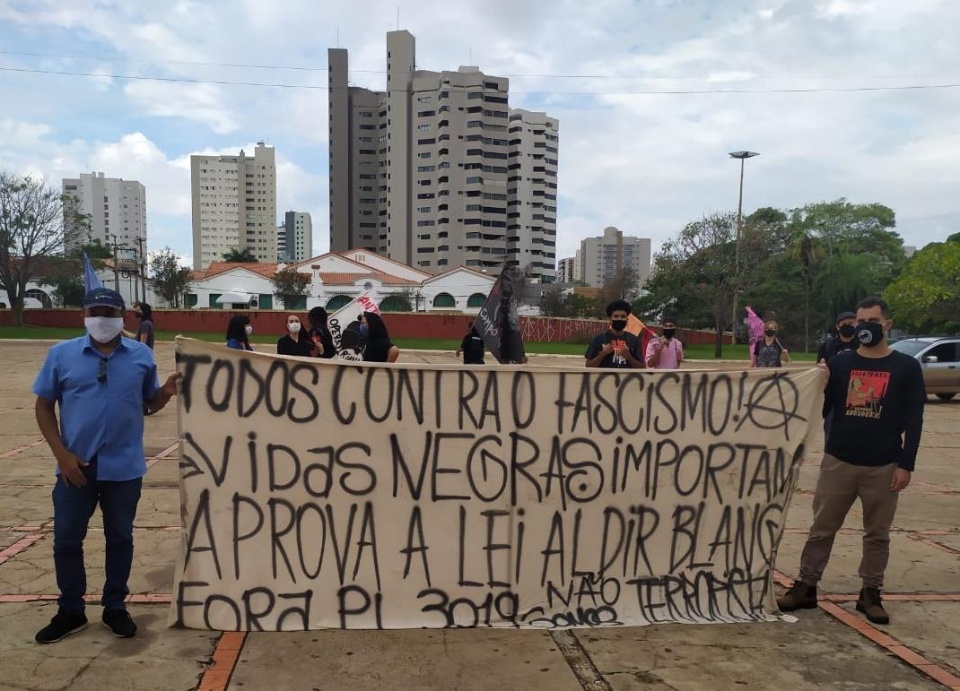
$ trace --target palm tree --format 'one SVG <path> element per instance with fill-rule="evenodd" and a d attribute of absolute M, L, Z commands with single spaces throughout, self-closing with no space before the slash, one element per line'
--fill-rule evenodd
<path fill-rule="evenodd" d="M 258 259 L 247 249 L 240 250 L 238 247 L 227 252 L 222 255 L 225 262 L 236 263 L 258 263 Z"/>
<path fill-rule="evenodd" d="M 810 297 L 813 271 L 821 255 L 820 249 L 817 245 L 816 238 L 811 229 L 801 226 L 796 228 L 793 240 L 788 250 L 789 255 L 800 263 L 802 271 L 804 294 L 804 352 L 809 353 L 810 315 Z"/>

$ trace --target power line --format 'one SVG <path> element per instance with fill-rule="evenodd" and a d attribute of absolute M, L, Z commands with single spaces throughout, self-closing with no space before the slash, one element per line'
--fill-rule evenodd
<path fill-rule="evenodd" d="M 282 65 L 153 59 L 149 60 L 116 56 L 112 57 L 36 52 L 12 51 L 0 51 L 0 55 L 39 57 L 107 62 L 120 62 L 248 69 L 282 70 L 308 72 L 327 72 L 328 66 Z M 517 73 L 515 74 L 499 74 L 494 76 L 509 78 L 552 79 L 663 80 L 708 80 L 710 75 L 627 75 L 605 74 L 581 74 Z M 752 74 L 749 79 L 850 79 L 852 75 Z M 925 79 L 943 76 L 942 74 L 859 74 L 856 78 L 867 79 Z M 350 68 L 349 72 L 356 73 L 387 75 L 387 70 L 361 69 Z"/>
<path fill-rule="evenodd" d="M 795 94 L 818 93 L 843 93 L 901 91 L 940 90 L 960 88 L 960 83 L 943 83 L 884 86 L 830 87 L 761 88 L 757 89 L 733 88 L 703 89 L 664 89 L 642 90 L 597 91 L 511 90 L 513 94 L 559 95 L 691 95 L 730 94 Z M 329 91 L 328 85 L 295 84 L 225 80 L 166 77 L 35 69 L 27 68 L 0 67 L 0 71 L 7 72 L 61 76 L 75 76 L 136 81 L 150 81 L 170 83 L 198 84 Z"/>

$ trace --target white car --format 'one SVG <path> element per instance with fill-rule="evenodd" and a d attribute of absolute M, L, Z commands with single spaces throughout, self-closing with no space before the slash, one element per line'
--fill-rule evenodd
<path fill-rule="evenodd" d="M 960 392 L 960 337 L 918 337 L 899 340 L 891 344 L 892 349 L 914 357 L 921 363 L 927 393 L 935 395 L 942 400 L 950 400 Z"/>

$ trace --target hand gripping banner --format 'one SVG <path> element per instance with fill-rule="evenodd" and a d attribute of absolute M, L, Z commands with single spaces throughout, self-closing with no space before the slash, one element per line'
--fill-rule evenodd
<path fill-rule="evenodd" d="M 178 338 L 178 370 L 184 374 L 179 400 L 182 536 L 170 622 L 192 628 L 253 631 L 467 627 L 560 628 L 651 624 L 766 621 L 776 611 L 771 575 L 797 473 L 821 407 L 823 374 L 820 370 L 680 371 L 615 371 L 504 366 L 375 365 L 264 355 Z"/>

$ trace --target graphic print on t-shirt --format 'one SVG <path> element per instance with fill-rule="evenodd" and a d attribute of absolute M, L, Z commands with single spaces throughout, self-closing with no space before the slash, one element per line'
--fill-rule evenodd
<path fill-rule="evenodd" d="M 614 339 L 610 341 L 614 350 L 612 360 L 614 366 L 618 368 L 625 367 L 627 363 L 626 358 L 619 352 L 626 348 L 626 343 L 624 339 Z"/>
<path fill-rule="evenodd" d="M 850 376 L 847 394 L 845 415 L 876 419 L 881 417 L 883 400 L 889 383 L 890 372 L 878 371 L 852 370 Z"/>

